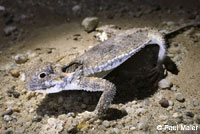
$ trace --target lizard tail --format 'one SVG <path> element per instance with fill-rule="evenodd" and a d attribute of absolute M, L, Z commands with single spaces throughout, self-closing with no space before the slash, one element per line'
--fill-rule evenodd
<path fill-rule="evenodd" d="M 175 36 L 181 32 L 183 32 L 192 27 L 200 27 L 200 22 L 191 22 L 189 23 L 184 25 L 174 30 L 169 32 L 164 35 L 166 39 L 167 38 L 168 39 Z"/>

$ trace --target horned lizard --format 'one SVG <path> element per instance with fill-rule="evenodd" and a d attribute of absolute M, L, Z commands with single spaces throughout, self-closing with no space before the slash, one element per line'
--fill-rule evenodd
<path fill-rule="evenodd" d="M 36 91 L 44 93 L 53 93 L 60 92 L 64 90 L 82 90 L 94 92 L 99 91 L 103 92 L 98 103 L 94 112 L 96 115 L 100 115 L 106 111 L 111 103 L 114 97 L 116 92 L 116 88 L 114 84 L 102 78 L 105 76 L 128 59 L 147 45 L 156 44 L 159 46 L 159 50 L 158 55 L 157 64 L 152 71 L 154 75 L 152 76 L 157 76 L 160 72 L 166 53 L 166 43 L 165 38 L 184 28 L 190 26 L 194 26 L 191 24 L 180 28 L 167 34 L 161 34 L 158 30 L 150 28 L 137 28 L 126 30 L 95 46 L 83 54 L 79 56 L 71 62 L 60 68 L 57 70 L 53 63 L 39 63 L 33 67 L 29 68 L 26 74 L 26 88 L 30 91 Z"/>

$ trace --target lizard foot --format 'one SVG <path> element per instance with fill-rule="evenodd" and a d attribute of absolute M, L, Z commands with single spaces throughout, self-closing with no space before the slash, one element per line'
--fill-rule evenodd
<path fill-rule="evenodd" d="M 147 76 L 147 77 L 151 83 L 155 84 L 159 83 L 157 82 L 162 79 L 164 70 L 163 67 L 158 65 L 159 66 L 157 66 L 151 70 Z"/>
<path fill-rule="evenodd" d="M 78 113 L 77 118 L 79 118 L 81 122 L 81 120 L 85 121 L 89 121 L 95 119 L 97 119 L 98 115 L 93 111 L 94 112 L 85 111 L 85 112 L 79 114 Z"/>
<path fill-rule="evenodd" d="M 77 115 L 77 119 L 78 121 L 76 127 L 79 131 L 80 130 L 84 127 L 86 127 L 93 123 L 95 121 L 100 117 L 94 112 L 84 111 L 86 112 L 81 113 Z"/>

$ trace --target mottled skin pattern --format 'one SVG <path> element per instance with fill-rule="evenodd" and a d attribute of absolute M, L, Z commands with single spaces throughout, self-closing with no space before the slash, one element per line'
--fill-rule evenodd
<path fill-rule="evenodd" d="M 27 68 L 26 75 L 26 88 L 31 91 L 36 91 L 44 93 L 54 93 L 59 92 L 65 90 L 74 90 L 97 91 L 103 91 L 94 113 L 100 115 L 105 112 L 111 103 L 114 97 L 116 90 L 116 88 L 114 84 L 102 78 L 108 73 L 131 57 L 140 50 L 147 45 L 155 44 L 159 45 L 160 49 L 158 55 L 158 60 L 157 65 L 153 71 L 158 75 L 162 64 L 165 57 L 165 42 L 164 37 L 161 33 L 154 29 L 146 28 L 138 28 L 124 31 L 109 39 L 95 46 L 83 54 L 79 56 L 71 62 L 62 67 L 55 67 L 54 64 L 48 63 L 38 63 L 35 65 L 31 65 L 31 67 Z M 170 36 L 170 33 L 165 35 L 166 36 Z M 176 30 L 171 33 L 176 33 Z M 183 27 L 177 31 L 185 28 Z"/>

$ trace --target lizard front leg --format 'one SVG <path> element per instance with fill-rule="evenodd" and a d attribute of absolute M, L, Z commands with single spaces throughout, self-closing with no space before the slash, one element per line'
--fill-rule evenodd
<path fill-rule="evenodd" d="M 105 113 L 112 101 L 116 92 L 116 88 L 115 85 L 108 81 L 107 80 L 95 77 L 82 77 L 79 82 L 77 86 L 86 91 L 96 92 L 94 91 L 103 91 L 103 92 L 95 109 L 93 112 L 90 112 L 86 111 L 82 113 L 78 114 L 77 118 L 79 119 L 79 124 L 86 122 L 91 123 L 98 119 L 100 117 Z"/>
<path fill-rule="evenodd" d="M 95 77 L 82 77 L 80 80 L 79 87 L 87 91 L 93 91 L 91 92 L 98 91 L 103 91 L 103 92 L 96 107 L 94 112 L 98 115 L 103 115 L 101 114 L 105 113 L 112 101 L 116 92 L 116 88 L 114 84 L 104 79 Z"/>

